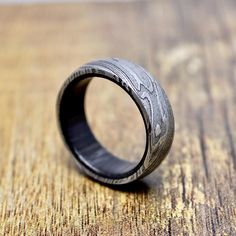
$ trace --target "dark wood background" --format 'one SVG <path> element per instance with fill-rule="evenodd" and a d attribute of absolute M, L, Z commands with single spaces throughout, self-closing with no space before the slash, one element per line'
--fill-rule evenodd
<path fill-rule="evenodd" d="M 124 2 L 32 5 L 0 6 L 0 235 L 7 235 L 181 235 L 236 235 L 236 60 L 236 0 L 204 0 L 138 1 Z M 73 70 L 89 60 L 111 56 L 126 58 L 142 65 L 159 80 L 169 97 L 174 111 L 176 123 L 176 133 L 171 152 L 163 163 L 153 174 L 137 184 L 121 190 L 111 189 L 92 181 L 79 172 L 62 142 L 56 126 L 55 105 L 57 93 L 63 81 Z M 118 137 L 108 139 L 110 148 L 117 147 L 117 140 L 121 142 L 126 130 L 134 120 L 130 119 L 127 123 L 117 123 L 114 131 L 121 131 Z M 103 122 L 104 113 L 100 109 L 93 124 L 101 133 L 104 127 L 112 123 Z M 126 149 L 127 143 L 123 143 L 119 150 L 132 158 L 137 149 Z M 103 91 L 99 96 L 111 104 L 110 93 Z M 130 146 L 135 137 L 130 133 Z M 109 104 L 115 110 L 120 107 Z M 96 111 L 96 102 L 91 109 Z M 109 137 L 110 131 L 102 136 Z"/>

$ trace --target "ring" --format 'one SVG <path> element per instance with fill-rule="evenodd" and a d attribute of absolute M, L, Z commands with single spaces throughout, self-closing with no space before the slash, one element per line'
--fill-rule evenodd
<path fill-rule="evenodd" d="M 84 65 L 70 75 L 63 85 L 59 93 L 57 101 L 57 114 L 59 127 L 63 140 L 75 159 L 78 165 L 87 175 L 100 182 L 113 185 L 121 185 L 130 183 L 151 173 L 158 166 L 168 153 L 172 144 L 174 135 L 174 119 L 172 109 L 165 93 L 158 81 L 153 78 L 145 69 L 140 66 L 126 60 L 114 58 L 93 61 Z M 142 116 L 146 131 L 146 141 L 145 150 L 143 156 L 139 162 L 133 163 L 120 159 L 112 154 L 103 147 L 95 137 L 87 121 L 84 106 L 85 95 L 87 86 L 93 77 L 97 77 L 109 80 L 115 83 L 125 90 L 133 100 L 137 106 Z"/>

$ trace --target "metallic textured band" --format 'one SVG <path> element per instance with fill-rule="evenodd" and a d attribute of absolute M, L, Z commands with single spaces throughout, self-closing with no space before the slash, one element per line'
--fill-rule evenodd
<path fill-rule="evenodd" d="M 59 93 L 57 103 L 58 123 L 65 143 L 74 156 L 79 167 L 88 175 L 94 179 L 101 182 L 114 185 L 120 185 L 130 183 L 151 173 L 161 162 L 167 154 L 172 144 L 174 133 L 174 119 L 171 107 L 167 97 L 160 85 L 147 71 L 140 66 L 132 63 L 128 61 L 114 58 L 99 60 L 88 63 L 84 65 L 77 70 L 66 80 Z M 146 146 L 144 154 L 141 160 L 137 163 L 132 163 L 119 159 L 106 150 L 95 138 L 87 122 L 84 107 L 84 99 L 87 86 L 93 77 L 97 77 L 107 79 L 117 84 L 129 94 L 138 107 L 143 118 L 146 130 Z"/>

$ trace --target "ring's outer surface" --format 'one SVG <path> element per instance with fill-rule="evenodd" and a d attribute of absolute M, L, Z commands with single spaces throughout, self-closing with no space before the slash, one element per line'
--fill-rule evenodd
<path fill-rule="evenodd" d="M 174 133 L 174 119 L 171 107 L 167 97 L 160 85 L 147 71 L 140 66 L 125 60 L 113 58 L 108 59 L 93 61 L 84 65 L 71 74 L 62 87 L 59 93 L 57 103 L 57 109 L 58 121 L 61 133 L 65 143 L 73 155 L 80 168 L 88 175 L 96 180 L 107 184 L 118 185 L 127 184 L 145 176 L 152 172 L 161 162 L 167 154 L 172 144 Z M 122 160 L 108 152 L 95 138 L 87 122 L 84 106 L 84 101 L 86 89 L 93 76 L 109 80 L 117 84 L 129 94 L 140 110 L 145 125 L 146 133 L 146 146 L 144 154 L 141 160 L 137 163 L 132 163 Z"/>

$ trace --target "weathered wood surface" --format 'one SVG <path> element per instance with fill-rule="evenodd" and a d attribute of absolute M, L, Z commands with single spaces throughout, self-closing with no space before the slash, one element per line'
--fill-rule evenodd
<path fill-rule="evenodd" d="M 236 4 L 234 0 L 220 1 L 190 0 L 154 1 L 148 0 L 123 3 L 96 3 L 19 6 L 0 6 L 0 197 L 0 235 L 7 235 L 181 235 L 236 235 L 236 56 Z M 91 180 L 79 173 L 60 139 L 56 125 L 55 110 L 56 93 L 67 75 L 80 65 L 92 59 L 113 56 L 126 58 L 141 64 L 160 80 L 168 95 L 173 106 L 176 123 L 176 134 L 172 149 L 168 157 L 163 163 L 151 176 L 131 187 L 122 190 L 110 189 Z M 121 138 L 129 124 L 123 122 L 110 129 L 106 136 L 118 130 Z M 102 122 L 102 111 L 98 111 L 94 125 L 101 131 L 110 122 Z M 137 150 L 121 147 L 119 151 L 126 150 L 131 158 Z M 100 95 L 106 101 L 110 102 L 108 93 L 104 90 Z M 109 147 L 116 147 L 115 139 L 109 138 Z"/>

